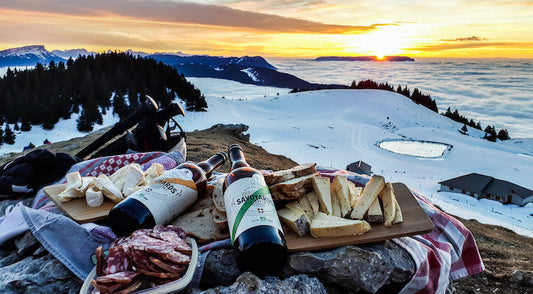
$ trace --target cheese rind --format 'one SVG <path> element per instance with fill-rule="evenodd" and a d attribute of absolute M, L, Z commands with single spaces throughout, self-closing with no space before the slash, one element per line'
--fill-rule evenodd
<path fill-rule="evenodd" d="M 373 223 L 382 223 L 384 222 L 384 218 L 379 201 L 379 198 L 376 198 L 368 210 L 367 215 L 368 222 Z"/>
<path fill-rule="evenodd" d="M 385 181 L 383 177 L 378 175 L 373 175 L 368 182 L 363 190 L 361 198 L 356 204 L 356 206 L 354 207 L 350 216 L 353 219 L 363 219 L 365 214 L 385 185 Z"/>
<path fill-rule="evenodd" d="M 325 237 L 331 237 L 350 236 L 363 234 L 369 231 L 371 227 L 366 221 L 362 220 L 355 220 L 345 219 L 340 217 L 327 215 L 323 213 L 319 212 L 315 217 L 311 223 L 310 231 L 312 236 L 316 238 Z"/>
<path fill-rule="evenodd" d="M 284 208 L 279 210 L 278 211 L 278 215 L 281 221 L 287 225 L 295 232 L 300 236 L 303 236 L 309 233 L 309 228 L 310 224 L 308 218 L 307 218 L 302 208 L 298 209 Z"/>

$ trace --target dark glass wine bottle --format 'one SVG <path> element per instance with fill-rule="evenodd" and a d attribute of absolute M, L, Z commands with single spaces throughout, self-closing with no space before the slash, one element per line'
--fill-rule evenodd
<path fill-rule="evenodd" d="M 225 179 L 224 186 L 224 198 L 230 233 L 238 267 L 242 271 L 250 271 L 257 275 L 262 276 L 276 274 L 280 272 L 288 256 L 288 252 L 282 228 L 269 190 L 261 173 L 249 166 L 245 160 L 242 148 L 238 144 L 233 144 L 228 149 L 228 154 L 232 164 L 232 169 Z"/>
<path fill-rule="evenodd" d="M 182 163 L 175 168 L 165 172 L 159 177 L 155 179 L 154 183 L 141 190 L 138 191 L 129 196 L 110 210 L 108 219 L 112 229 L 118 236 L 125 236 L 130 234 L 137 229 L 146 228 L 152 228 L 158 224 L 165 225 L 177 216 L 196 201 L 199 196 L 202 197 L 206 194 L 207 180 L 211 173 L 224 164 L 226 160 L 226 155 L 223 151 L 214 155 L 207 160 L 196 164 L 189 162 Z"/>

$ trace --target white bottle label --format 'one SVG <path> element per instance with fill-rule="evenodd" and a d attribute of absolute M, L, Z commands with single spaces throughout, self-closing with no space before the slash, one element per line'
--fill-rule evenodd
<path fill-rule="evenodd" d="M 241 233 L 248 229 L 256 226 L 267 225 L 277 227 L 281 232 L 282 229 L 272 197 L 263 177 L 257 174 L 250 178 L 242 178 L 230 184 L 224 194 L 224 199 L 232 244 Z"/>
<path fill-rule="evenodd" d="M 165 225 L 194 203 L 197 199 L 198 194 L 196 185 L 193 180 L 193 172 L 187 169 L 173 169 L 166 172 L 159 177 L 155 179 L 155 182 L 147 187 L 132 194 L 127 198 L 133 198 L 141 202 L 149 209 L 153 216 L 156 224 Z"/>

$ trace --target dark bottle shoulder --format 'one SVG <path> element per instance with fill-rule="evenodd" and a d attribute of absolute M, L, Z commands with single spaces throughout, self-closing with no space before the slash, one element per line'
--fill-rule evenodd
<path fill-rule="evenodd" d="M 237 169 L 233 170 L 227 175 L 226 179 L 226 183 L 227 185 L 231 184 L 231 183 L 243 178 L 250 178 L 254 176 L 255 175 L 263 175 L 258 171 L 250 167 L 242 167 Z"/>

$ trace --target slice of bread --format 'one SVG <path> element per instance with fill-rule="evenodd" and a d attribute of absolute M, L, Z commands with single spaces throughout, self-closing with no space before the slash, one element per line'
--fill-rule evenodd
<path fill-rule="evenodd" d="M 339 217 L 335 216 L 327 215 L 323 213 L 319 212 L 315 217 L 311 223 L 310 230 L 312 236 L 316 238 L 325 237 L 332 237 L 347 236 L 358 235 L 363 234 L 369 231 L 371 227 L 366 221 L 362 220 L 354 220 L 346 219 Z"/>
<path fill-rule="evenodd" d="M 216 182 L 212 198 L 214 206 L 219 213 L 221 213 L 225 214 L 226 212 L 225 204 L 224 200 L 223 189 L 224 178 L 221 178 Z"/>
<path fill-rule="evenodd" d="M 296 178 L 315 173 L 316 171 L 316 163 L 308 163 L 300 165 L 291 168 L 291 169 L 276 171 L 270 174 L 264 175 L 265 181 L 267 184 L 269 186 Z"/>
<path fill-rule="evenodd" d="M 287 200 L 299 198 L 308 192 L 312 190 L 312 180 L 315 175 L 311 174 L 305 176 L 296 178 L 269 186 L 270 191 L 274 200 Z"/>
<path fill-rule="evenodd" d="M 330 215 L 332 214 L 331 193 L 330 190 L 330 182 L 329 178 L 323 177 L 314 177 L 312 185 L 313 187 L 314 193 L 316 193 L 318 197 L 320 205 L 320 211 Z"/>
<path fill-rule="evenodd" d="M 381 191 L 385 185 L 385 181 L 383 177 L 378 175 L 373 175 L 368 182 L 363 190 L 361 198 L 356 204 L 351 213 L 350 216 L 353 219 L 362 219 L 368 210 L 370 206 L 378 196 Z"/>
<path fill-rule="evenodd" d="M 210 208 L 204 208 L 202 209 L 196 210 L 182 215 L 171 221 L 170 224 L 182 228 L 187 234 L 189 236 L 196 238 L 200 242 L 204 242 L 216 240 L 216 235 L 219 230 L 218 226 L 214 223 L 213 219 L 213 215 Z"/>
<path fill-rule="evenodd" d="M 308 219 L 305 214 L 305 212 L 301 209 L 284 208 L 277 211 L 279 216 L 280 220 L 291 228 L 295 232 L 300 236 L 303 236 L 309 233 L 309 228 L 310 224 Z"/>

